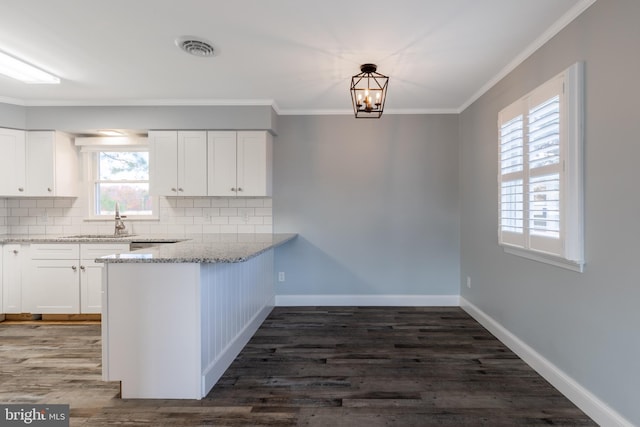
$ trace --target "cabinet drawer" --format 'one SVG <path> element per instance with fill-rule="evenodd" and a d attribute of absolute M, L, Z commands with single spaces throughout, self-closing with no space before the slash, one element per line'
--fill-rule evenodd
<path fill-rule="evenodd" d="M 64 260 L 69 259 L 79 260 L 79 244 L 55 244 L 32 244 L 30 247 L 30 255 L 31 259 L 60 259 Z"/>
<path fill-rule="evenodd" d="M 119 244 L 81 244 L 80 249 L 81 258 L 84 264 L 88 264 L 93 263 L 95 259 L 107 255 L 118 254 L 129 251 L 129 244 Z"/>

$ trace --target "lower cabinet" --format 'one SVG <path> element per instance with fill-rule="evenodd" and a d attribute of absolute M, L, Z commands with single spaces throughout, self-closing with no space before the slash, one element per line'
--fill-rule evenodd
<path fill-rule="evenodd" d="M 22 313 L 22 300 L 23 266 L 24 254 L 28 253 L 28 245 L 14 244 L 4 244 L 2 248 L 2 313 L 7 314 L 15 314 Z"/>
<path fill-rule="evenodd" d="M 28 274 L 26 282 L 23 286 L 22 312 L 27 312 L 41 314 L 101 313 L 102 273 L 102 264 L 94 262 L 96 258 L 106 255 L 128 251 L 128 244 L 55 244 L 32 244 L 29 249 L 30 257 L 27 270 Z"/>
<path fill-rule="evenodd" d="M 102 271 L 105 264 L 97 262 L 94 259 L 111 254 L 120 254 L 129 250 L 129 244 L 81 244 L 80 249 L 80 313 L 101 313 L 102 297 Z"/>

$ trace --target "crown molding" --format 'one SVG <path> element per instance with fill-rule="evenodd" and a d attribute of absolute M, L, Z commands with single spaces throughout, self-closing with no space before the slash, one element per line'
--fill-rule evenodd
<path fill-rule="evenodd" d="M 569 10 L 541 35 L 507 65 L 495 76 L 484 85 L 470 98 L 458 108 L 458 113 L 462 112 L 494 86 L 528 58 L 581 14 L 588 8 L 598 0 L 582 0 Z"/>
<path fill-rule="evenodd" d="M 278 115 L 354 115 L 353 109 L 313 109 L 309 110 L 285 109 L 278 111 Z M 459 113 L 458 109 L 452 108 L 443 108 L 441 109 L 385 109 L 383 115 L 411 115 L 440 114 L 457 114 Z"/>
<path fill-rule="evenodd" d="M 0 103 L 15 105 L 20 106 L 24 106 L 26 105 L 24 101 L 24 100 L 19 99 L 15 98 L 5 97 L 0 96 Z"/>
<path fill-rule="evenodd" d="M 94 99 L 86 100 L 22 100 L 7 98 L 0 98 L 0 102 L 13 103 L 17 105 L 30 106 L 135 106 L 273 106 L 276 102 L 271 99 L 141 99 L 137 100 L 129 99 L 98 100 Z"/>

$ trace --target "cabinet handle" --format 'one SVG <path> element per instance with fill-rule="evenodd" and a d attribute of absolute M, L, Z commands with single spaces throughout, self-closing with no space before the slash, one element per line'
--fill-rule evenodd
<path fill-rule="evenodd" d="M 52 188 L 47 188 L 48 193 L 49 192 L 52 192 Z"/>
<path fill-rule="evenodd" d="M 241 192 L 244 190 L 240 187 L 238 187 L 238 191 Z"/>
<path fill-rule="evenodd" d="M 179 193 L 180 192 L 183 192 L 184 191 L 183 188 L 178 188 Z"/>
<path fill-rule="evenodd" d="M 171 188 L 171 191 L 176 192 L 177 192 L 176 188 Z"/>
<path fill-rule="evenodd" d="M 18 190 L 19 192 L 23 192 L 24 190 L 24 188 L 23 187 L 19 187 Z"/>
<path fill-rule="evenodd" d="M 85 266 L 81 265 L 80 268 L 82 271 L 85 271 L 86 267 L 85 269 Z"/>
<path fill-rule="evenodd" d="M 16 255 L 20 252 L 19 251 L 14 249 L 12 252 Z"/>
<path fill-rule="evenodd" d="M 73 271 L 77 271 L 77 267 L 74 265 L 71 267 Z"/>
<path fill-rule="evenodd" d="M 231 191 L 236 192 L 237 191 L 236 188 L 231 188 Z"/>

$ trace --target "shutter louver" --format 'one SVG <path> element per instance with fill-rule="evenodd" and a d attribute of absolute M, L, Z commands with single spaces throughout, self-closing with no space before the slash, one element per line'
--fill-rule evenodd
<path fill-rule="evenodd" d="M 524 126 L 524 115 L 520 114 L 499 124 L 500 140 L 500 173 L 499 177 L 500 185 L 500 212 L 499 239 L 501 243 L 524 247 Z"/>

